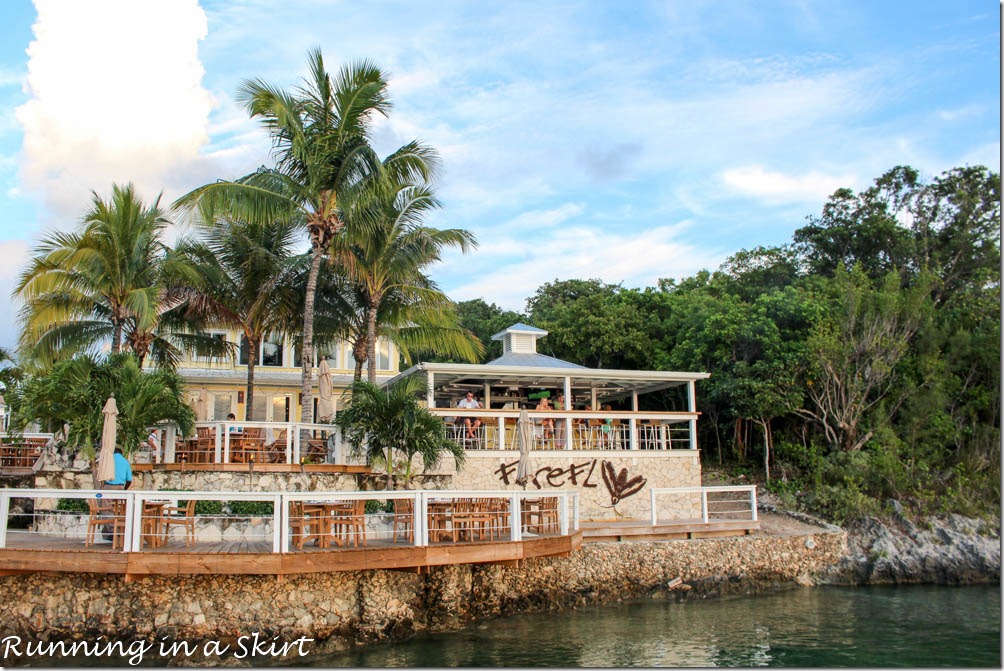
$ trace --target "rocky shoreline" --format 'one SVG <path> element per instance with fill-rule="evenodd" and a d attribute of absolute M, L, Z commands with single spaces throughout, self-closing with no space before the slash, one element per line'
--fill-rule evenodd
<path fill-rule="evenodd" d="M 899 513 L 893 519 L 884 521 L 873 518 L 862 520 L 848 527 L 848 553 L 820 577 L 821 582 L 836 584 L 879 584 L 920 583 L 950 585 L 1000 582 L 1001 541 L 999 520 L 994 524 L 953 514 L 937 518 L 929 518 L 915 524 Z"/>
<path fill-rule="evenodd" d="M 233 645 L 249 633 L 290 642 L 304 636 L 312 640 L 311 657 L 363 644 L 406 639 L 417 633 L 455 630 L 481 620 L 523 612 L 557 611 L 635 598 L 698 599 L 825 584 L 929 583 L 940 584 L 1000 583 L 1000 527 L 954 514 L 914 525 L 901 515 L 891 521 L 866 520 L 847 529 L 764 505 L 761 531 L 751 536 L 681 541 L 588 543 L 567 557 L 530 558 L 519 566 L 487 565 L 442 566 L 423 574 L 379 570 L 288 576 L 281 581 L 268 576 L 209 576 L 151 577 L 127 583 L 117 576 L 94 574 L 27 574 L 0 577 L 6 599 L 0 603 L 0 634 L 21 636 L 24 640 L 83 639 L 159 640 L 165 636 L 203 646 L 213 641 Z M 249 660 L 203 653 L 162 660 L 170 665 L 245 666 Z M 254 665 L 291 663 L 296 658 L 254 659 Z M 7 660 L 5 666 L 18 665 L 18 660 Z"/>

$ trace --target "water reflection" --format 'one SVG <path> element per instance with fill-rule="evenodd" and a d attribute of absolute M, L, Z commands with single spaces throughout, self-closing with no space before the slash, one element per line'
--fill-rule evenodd
<path fill-rule="evenodd" d="M 311 660 L 311 665 L 369 667 L 751 667 L 758 666 L 801 667 L 822 666 L 917 667 L 1000 666 L 1000 587 L 964 587 L 905 586 L 895 587 L 801 589 L 755 597 L 740 597 L 682 603 L 646 601 L 591 608 L 557 614 L 530 614 L 495 620 L 461 632 L 420 637 L 404 643 L 382 645 Z"/>

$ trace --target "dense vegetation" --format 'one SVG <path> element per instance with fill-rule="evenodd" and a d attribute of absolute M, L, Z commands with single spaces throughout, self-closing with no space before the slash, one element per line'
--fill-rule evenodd
<path fill-rule="evenodd" d="M 973 514 L 998 511 L 1000 503 L 1000 176 L 982 167 L 955 168 L 925 184 L 913 168 L 897 166 L 860 193 L 840 188 L 785 246 L 739 251 L 717 270 L 639 290 L 578 278 L 544 284 L 528 301 L 526 314 L 506 312 L 479 299 L 458 304 L 462 324 L 477 334 L 488 350 L 487 361 L 498 355 L 489 336 L 519 320 L 549 331 L 540 344 L 541 352 L 590 367 L 702 371 L 713 374 L 698 387 L 702 417 L 699 439 L 706 466 L 721 466 L 764 481 L 767 487 L 792 503 L 837 519 L 880 512 L 886 500 L 895 499 L 919 514 L 943 509 Z M 666 409 L 679 407 L 680 400 L 668 394 L 657 401 Z"/>

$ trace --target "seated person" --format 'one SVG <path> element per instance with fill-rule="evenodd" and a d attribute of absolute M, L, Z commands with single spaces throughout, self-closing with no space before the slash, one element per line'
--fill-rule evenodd
<path fill-rule="evenodd" d="M 544 438 L 553 437 L 554 425 L 554 418 L 543 418 L 541 422 L 544 429 Z M 547 397 L 541 397 L 535 409 L 539 411 L 550 411 L 554 410 Z"/>
<path fill-rule="evenodd" d="M 244 427 L 236 426 L 229 426 L 229 432 L 234 433 L 241 433 Z M 236 416 L 233 412 L 227 414 L 226 420 L 228 423 L 236 421 Z"/>
<path fill-rule="evenodd" d="M 480 419 L 475 417 L 464 417 L 457 420 L 463 422 L 466 428 L 466 438 L 473 439 L 477 438 L 475 432 L 481 424 Z M 481 408 L 480 402 L 475 399 L 473 392 L 468 392 L 465 398 L 458 402 L 458 408 L 475 409 Z"/>

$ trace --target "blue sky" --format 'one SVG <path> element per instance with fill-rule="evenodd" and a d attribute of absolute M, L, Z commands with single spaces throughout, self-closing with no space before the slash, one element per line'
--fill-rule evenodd
<path fill-rule="evenodd" d="M 8 297 L 32 247 L 44 234 L 73 228 L 89 204 L 91 190 L 107 198 L 113 182 L 133 181 L 149 202 L 160 193 L 165 204 L 195 186 L 220 178 L 234 179 L 268 161 L 268 138 L 233 101 L 241 81 L 256 77 L 289 89 L 305 74 L 306 52 L 319 46 L 331 71 L 350 60 L 371 59 L 390 75 L 391 117 L 376 123 L 375 144 L 383 155 L 417 137 L 439 149 L 444 162 L 437 188 L 444 205 L 429 225 L 467 228 L 481 245 L 469 255 L 450 254 L 431 274 L 456 301 L 477 298 L 519 311 L 538 286 L 554 279 L 596 278 L 630 287 L 653 286 L 660 277 L 682 278 L 716 266 L 740 248 L 786 243 L 837 187 L 863 188 L 893 165 L 913 165 L 928 179 L 951 167 L 978 163 L 1000 170 L 1000 7 L 997 2 L 885 1 L 597 0 L 549 2 L 246 0 L 4 0 L 0 13 L 0 347 L 15 345 L 17 306 Z"/>

